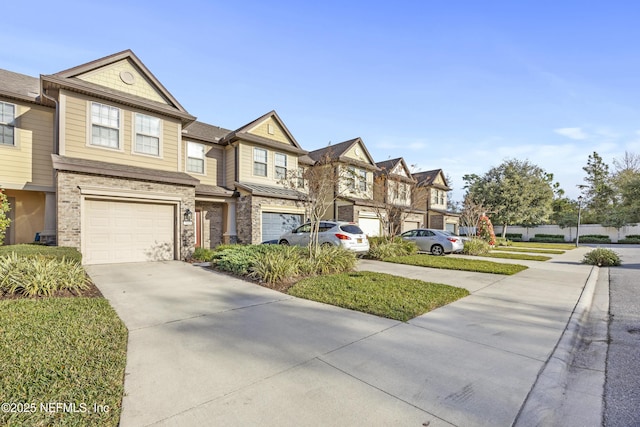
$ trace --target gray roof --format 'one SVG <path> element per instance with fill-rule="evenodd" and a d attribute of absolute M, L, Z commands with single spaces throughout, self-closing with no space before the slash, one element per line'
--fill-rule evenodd
<path fill-rule="evenodd" d="M 208 185 L 202 184 L 198 184 L 196 187 L 196 196 L 200 195 L 205 196 L 225 196 L 229 197 L 233 195 L 234 192 L 219 186 Z"/>
<path fill-rule="evenodd" d="M 185 173 L 159 170 L 111 163 L 63 156 L 52 154 L 53 167 L 57 170 L 61 170 L 79 172 L 98 175 L 102 175 L 143 180 L 192 186 L 194 187 L 199 184 L 199 180 Z"/>
<path fill-rule="evenodd" d="M 8 70 L 0 69 L 0 94 L 34 102 L 35 102 L 40 93 L 40 83 L 39 78 L 13 72 Z"/>
<path fill-rule="evenodd" d="M 250 192 L 255 195 L 270 197 L 293 199 L 297 200 L 301 198 L 304 194 L 292 189 L 281 187 L 258 184 L 242 182 L 237 182 L 236 186 L 242 189 Z"/>
<path fill-rule="evenodd" d="M 309 155 L 313 160 L 318 161 L 328 154 L 331 159 L 337 159 L 345 153 L 353 144 L 353 143 L 360 138 L 356 138 L 346 141 L 333 145 L 329 145 L 323 148 L 309 152 Z"/>
<path fill-rule="evenodd" d="M 445 190 L 450 190 L 450 188 L 446 182 L 446 177 L 445 180 L 445 185 L 439 184 L 435 184 L 434 181 L 439 174 L 442 173 L 442 169 L 433 170 L 415 173 L 412 174 L 413 178 L 417 181 L 419 186 L 431 186 Z"/>
<path fill-rule="evenodd" d="M 197 121 L 196 121 L 184 128 L 182 132 L 184 137 L 196 139 L 208 142 L 217 142 L 226 135 L 232 131 L 227 129 Z"/>

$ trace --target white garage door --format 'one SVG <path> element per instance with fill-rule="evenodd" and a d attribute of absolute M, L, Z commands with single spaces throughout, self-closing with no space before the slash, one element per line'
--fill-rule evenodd
<path fill-rule="evenodd" d="M 378 218 L 374 218 L 360 217 L 358 221 L 359 226 L 368 237 L 380 236 L 380 221 Z"/>
<path fill-rule="evenodd" d="M 282 213 L 262 212 L 262 242 L 267 241 L 276 240 L 283 234 L 299 226 L 302 221 L 302 214 L 296 214 Z"/>
<path fill-rule="evenodd" d="M 417 221 L 404 221 L 402 228 L 402 232 L 403 232 L 419 228 L 419 222 Z"/>
<path fill-rule="evenodd" d="M 83 261 L 88 264 L 174 260 L 174 206 L 165 204 L 139 203 L 104 200 L 85 200 L 84 224 L 82 232 L 83 246 Z"/>

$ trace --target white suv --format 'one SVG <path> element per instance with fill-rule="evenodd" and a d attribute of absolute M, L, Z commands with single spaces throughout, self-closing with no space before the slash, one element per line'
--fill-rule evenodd
<path fill-rule="evenodd" d="M 369 250 L 369 242 L 367 237 L 357 224 L 352 222 L 321 221 L 319 229 L 318 238 L 319 244 L 323 246 L 330 245 L 341 246 L 345 249 L 353 251 L 357 253 L 367 253 Z M 311 223 L 308 222 L 291 231 L 284 234 L 278 239 L 278 243 L 282 245 L 287 245 L 308 246 L 311 235 Z"/>

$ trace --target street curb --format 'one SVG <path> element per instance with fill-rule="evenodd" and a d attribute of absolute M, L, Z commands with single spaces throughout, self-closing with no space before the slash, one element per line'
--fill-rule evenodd
<path fill-rule="evenodd" d="M 567 372 L 572 360 L 572 356 L 575 349 L 580 343 L 581 329 L 588 317 L 592 304 L 600 268 L 594 266 L 591 271 L 578 301 L 564 331 L 552 353 L 540 372 L 512 425 L 513 426 L 548 426 L 557 425 L 554 421 L 555 411 L 562 402 L 562 398 L 567 382 Z"/>

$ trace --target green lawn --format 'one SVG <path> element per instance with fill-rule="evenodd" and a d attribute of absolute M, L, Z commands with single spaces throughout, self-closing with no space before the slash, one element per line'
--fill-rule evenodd
<path fill-rule="evenodd" d="M 529 242 L 512 242 L 512 246 L 515 247 L 534 248 L 545 249 L 568 250 L 575 249 L 575 245 L 568 243 L 551 243 Z"/>
<path fill-rule="evenodd" d="M 564 254 L 565 252 L 564 250 L 542 249 L 532 249 L 513 247 L 505 247 L 501 246 L 499 247 L 495 247 L 491 250 L 498 251 L 519 252 L 546 254 Z"/>
<path fill-rule="evenodd" d="M 290 295 L 376 315 L 396 320 L 405 321 L 457 300 L 469 294 L 467 290 L 446 285 L 432 283 L 380 273 L 368 272 L 351 272 L 345 273 L 312 277 L 300 281 L 287 291 Z"/>
<path fill-rule="evenodd" d="M 0 403 L 14 404 L 13 409 L 20 412 L 0 411 L 0 425 L 41 426 L 117 426 L 120 416 L 126 358 L 127 330 L 105 298 L 43 298 L 39 299 L 9 299 L 0 301 Z M 72 406 L 56 408 L 55 404 L 75 404 L 75 413 Z M 94 413 L 94 405 L 101 405 L 102 413 Z M 25 403 L 31 406 L 14 406 Z"/>
<path fill-rule="evenodd" d="M 546 261 L 552 258 L 551 257 L 540 255 L 533 255 L 518 253 L 491 252 L 480 256 L 483 257 L 495 258 L 508 259 L 528 260 L 535 261 Z"/>
<path fill-rule="evenodd" d="M 41 255 L 50 258 L 62 259 L 63 257 L 67 259 L 76 260 L 79 264 L 82 259 L 80 252 L 74 248 L 68 247 L 62 247 L 27 244 L 19 244 L 17 245 L 12 245 L 0 246 L 0 256 L 8 255 L 14 252 L 19 256 L 34 256 Z"/>
<path fill-rule="evenodd" d="M 528 268 L 529 267 L 517 264 L 510 264 L 479 260 L 473 260 L 464 258 L 444 257 L 425 255 L 413 255 L 408 256 L 385 258 L 384 261 L 389 262 L 435 268 L 479 272 L 512 275 Z"/>

